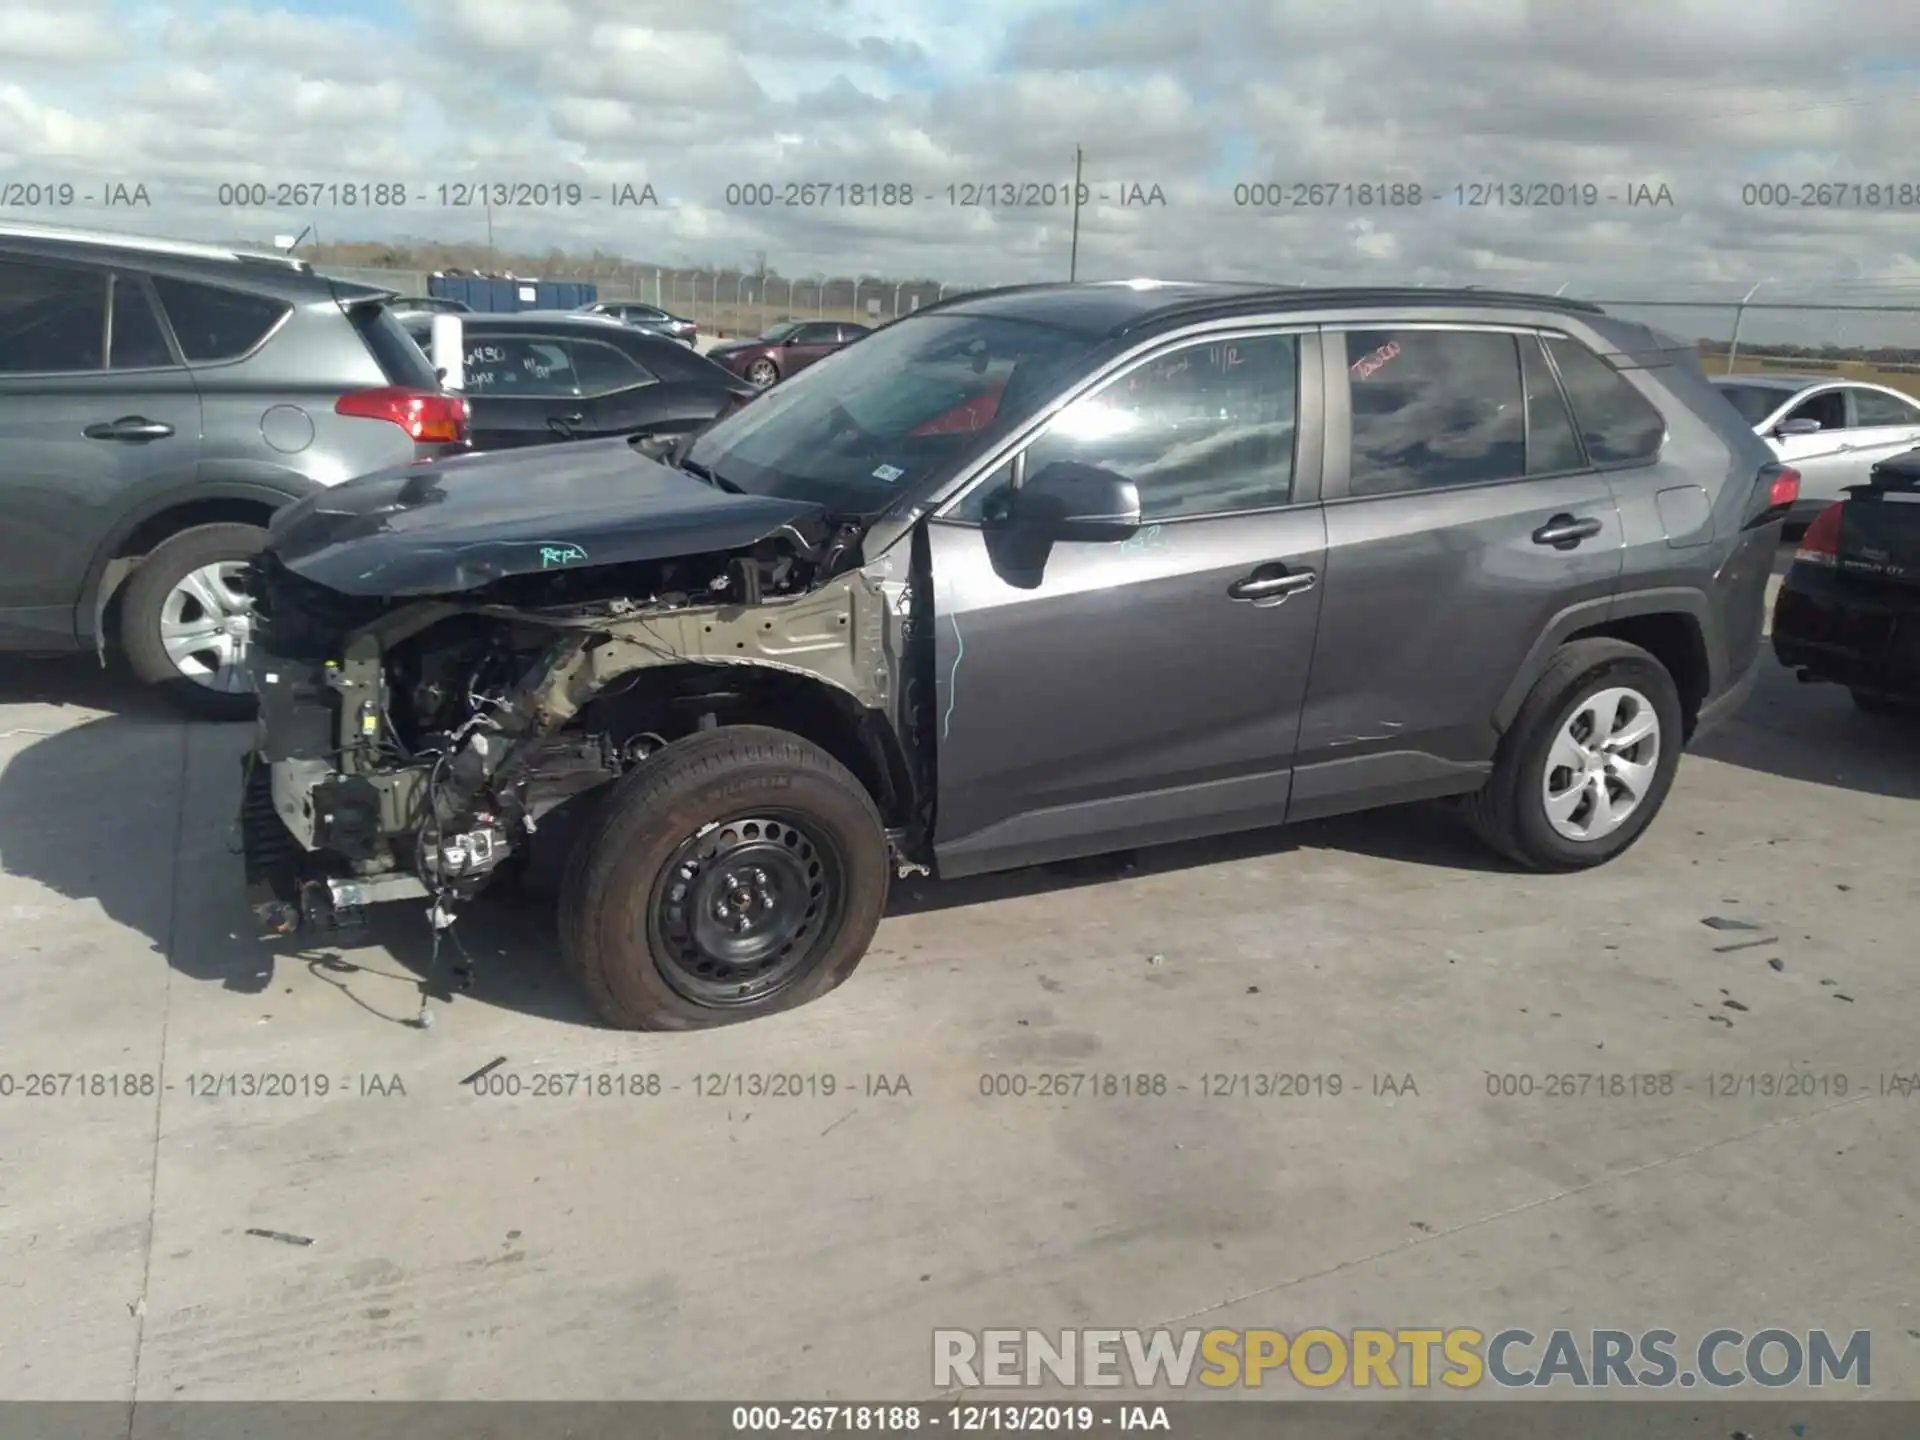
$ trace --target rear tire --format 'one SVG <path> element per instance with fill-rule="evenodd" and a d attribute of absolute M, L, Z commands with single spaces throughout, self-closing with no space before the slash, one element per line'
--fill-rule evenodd
<path fill-rule="evenodd" d="M 557 908 L 563 957 L 603 1020 L 622 1029 L 668 1031 L 703 1029 L 778 1013 L 817 999 L 846 980 L 866 953 L 887 901 L 891 860 L 883 820 L 861 783 L 825 751 L 796 735 L 767 727 L 739 726 L 703 731 L 670 745 L 614 785 L 571 853 Z"/>
<path fill-rule="evenodd" d="M 237 568 L 258 554 L 268 539 L 266 529 L 236 522 L 194 526 L 171 537 L 153 549 L 133 572 L 120 598 L 120 639 L 132 672 L 185 713 L 201 718 L 229 721 L 251 719 L 258 704 L 244 667 L 247 636 L 241 622 L 250 606 L 237 586 Z"/>
<path fill-rule="evenodd" d="M 1492 776 L 1482 790 L 1466 798 L 1462 808 L 1471 827 L 1496 852 L 1536 871 L 1573 871 L 1605 863 L 1631 846 L 1648 827 L 1670 790 L 1681 752 L 1684 721 L 1677 689 L 1669 672 L 1647 650 L 1618 640 L 1599 638 L 1571 642 L 1557 653 L 1527 697 L 1500 743 Z M 1623 739 L 1649 727 L 1651 746 L 1643 739 L 1626 745 Z M 1596 716 L 1620 742 L 1591 728 Z"/>

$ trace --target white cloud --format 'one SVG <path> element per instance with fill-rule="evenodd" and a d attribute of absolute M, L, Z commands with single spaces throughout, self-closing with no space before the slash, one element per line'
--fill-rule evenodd
<path fill-rule="evenodd" d="M 513 244 L 619 251 L 638 261 L 739 263 L 759 251 L 790 273 L 927 275 L 972 283 L 1062 274 L 1071 219 L 1060 205 L 949 206 L 947 186 L 1070 180 L 1076 142 L 1095 188 L 1160 184 L 1165 208 L 1094 204 L 1081 216 L 1081 273 L 1568 285 L 1574 291 L 1736 295 L 1764 274 L 1781 277 L 1769 293 L 1920 284 L 1920 176 L 1903 141 L 1920 119 L 1920 9 L 1901 0 L 1857 0 L 1844 24 L 1810 24 L 1800 0 L 1618 0 L 1603 9 L 1497 0 L 883 0 L 795 0 L 774 10 L 733 0 L 418 0 L 405 32 L 386 29 L 367 0 L 338 16 L 222 0 L 145 0 L 137 12 L 102 0 L 0 2 L 0 177 L 145 180 L 155 194 L 152 229 L 255 238 L 313 223 L 330 238 L 470 237 L 481 220 L 435 207 L 236 215 L 214 207 L 217 186 L 234 180 L 409 181 L 417 194 L 458 178 L 653 184 L 665 205 L 654 212 L 529 207 L 494 219 Z M 1890 184 L 1876 205 L 1743 204 L 1742 187 L 1762 181 Z M 1542 182 L 1569 203 L 1523 206 L 1436 203 L 1434 193 L 1489 182 Z M 1336 201 L 1264 211 L 1234 204 L 1234 182 L 1332 183 Z M 829 203 L 728 207 L 725 190 L 736 182 L 820 183 Z M 891 209 L 840 203 L 867 185 L 911 185 L 915 204 Z M 1665 183 L 1675 204 L 1652 209 L 1592 198 Z M 1422 185 L 1421 206 L 1362 203 L 1381 182 Z"/>

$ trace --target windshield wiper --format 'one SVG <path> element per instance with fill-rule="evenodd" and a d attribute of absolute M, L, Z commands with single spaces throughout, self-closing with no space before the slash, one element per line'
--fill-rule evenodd
<path fill-rule="evenodd" d="M 678 468 L 724 492 L 732 494 L 745 494 L 740 486 L 719 476 L 707 467 L 683 458 L 678 463 Z"/>

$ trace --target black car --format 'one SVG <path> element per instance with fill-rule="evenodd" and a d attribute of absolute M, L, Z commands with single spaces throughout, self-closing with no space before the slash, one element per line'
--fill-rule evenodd
<path fill-rule="evenodd" d="M 1775 603 L 1771 640 L 1777 658 L 1805 679 L 1846 685 L 1860 709 L 1876 713 L 1920 713 L 1920 449 L 1875 465 L 1867 485 L 1850 487 L 1846 498 L 1823 509 L 1805 531 Z"/>
<path fill-rule="evenodd" d="M 475 449 L 488 450 L 623 435 L 673 435 L 694 431 L 759 393 L 750 384 L 673 340 L 598 317 L 549 314 L 475 315 L 459 316 L 463 332 L 464 392 L 471 405 L 470 438 Z M 430 353 L 433 315 L 415 314 L 401 320 L 420 347 Z"/>
<path fill-rule="evenodd" d="M 1695 346 L 1569 299 L 1478 292 L 1129 283 L 1016 287 L 929 306 L 836 352 L 656 460 L 622 440 L 455 458 L 361 478 L 285 515 L 258 567 L 262 711 L 242 829 L 258 914 L 278 934 L 384 900 L 425 900 L 443 926 L 509 862 L 560 875 L 560 950 L 603 1016 L 621 1026 L 683 1031 L 789 1008 L 839 985 L 866 953 L 896 873 L 950 878 L 1425 799 L 1456 797 L 1474 832 L 1520 866 L 1570 872 L 1617 857 L 1655 822 L 1687 745 L 1735 709 L 1761 672 L 1766 587 L 1798 479 L 1705 380 Z"/>

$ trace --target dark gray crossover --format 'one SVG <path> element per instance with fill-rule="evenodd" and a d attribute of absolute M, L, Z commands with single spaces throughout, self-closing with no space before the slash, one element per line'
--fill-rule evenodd
<path fill-rule="evenodd" d="M 940 303 L 870 335 L 665 452 L 616 440 L 443 460 L 353 482 L 283 512 L 257 568 L 261 720 L 243 804 L 250 882 L 267 933 L 352 921 L 371 902 L 420 899 L 442 930 L 497 875 L 557 881 L 564 958 L 608 1021 L 633 1028 L 696 1028 L 799 1005 L 845 980 L 867 950 L 894 874 L 952 877 L 1421 799 L 1456 796 L 1473 829 L 1518 864 L 1548 871 L 1594 866 L 1633 844 L 1663 804 L 1685 744 L 1739 704 L 1760 663 L 1765 585 L 1798 480 L 1707 383 L 1692 347 L 1580 303 L 1530 295 L 1131 282 L 1018 287 Z"/>
<path fill-rule="evenodd" d="M 198 714 L 241 719 L 253 709 L 244 658 L 251 626 L 244 574 L 275 509 L 354 475 L 464 447 L 466 403 L 442 391 L 432 368 L 383 305 L 392 292 L 320 276 L 305 261 L 205 245 L 10 223 L 0 224 L 0 650 L 54 652 L 122 644 L 134 672 Z"/>

